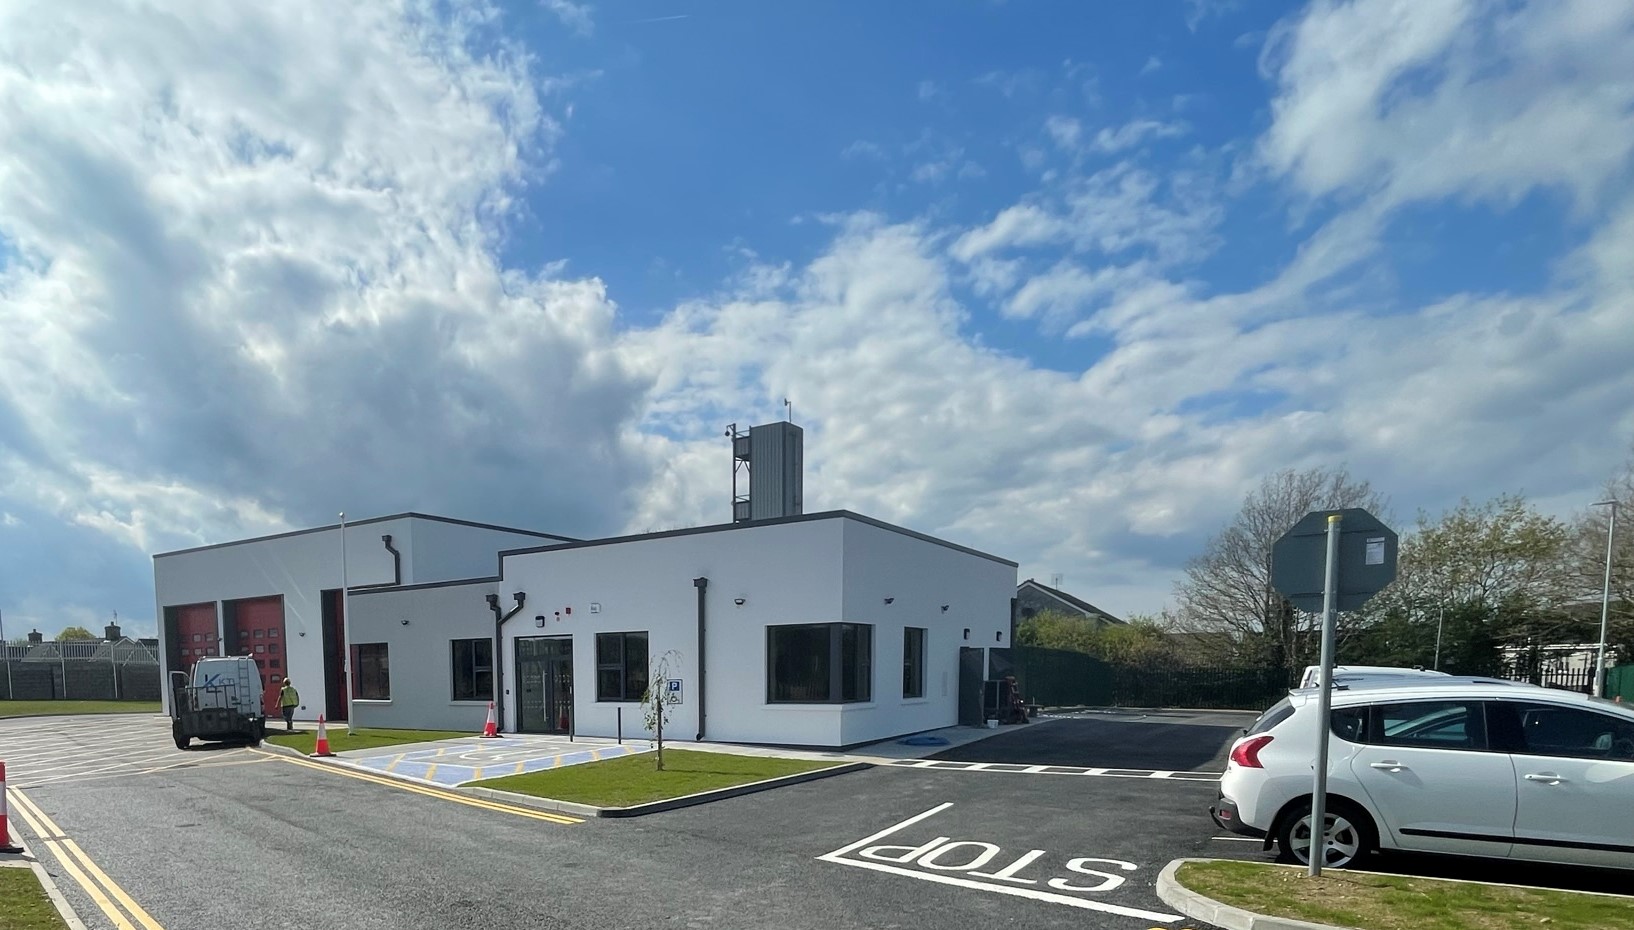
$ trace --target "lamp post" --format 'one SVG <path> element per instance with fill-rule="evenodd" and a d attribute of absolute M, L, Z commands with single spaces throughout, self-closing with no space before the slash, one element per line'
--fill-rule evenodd
<path fill-rule="evenodd" d="M 1618 504 L 1617 500 L 1613 499 L 1596 503 L 1591 506 L 1610 506 L 1610 517 L 1608 525 L 1607 545 L 1603 583 L 1601 621 L 1593 685 L 1593 696 L 1603 698 L 1605 671 L 1605 655 L 1608 632 L 1609 608 L 1609 595 Z"/>
<path fill-rule="evenodd" d="M 1438 611 L 1438 620 L 1434 659 L 1433 666 L 1433 670 L 1439 671 L 1441 657 L 1445 610 L 1444 600 L 1439 606 Z"/>
<path fill-rule="evenodd" d="M 350 650 L 349 583 L 347 566 L 346 527 L 345 512 L 339 512 L 340 524 L 342 575 L 341 604 L 340 608 L 343 645 L 343 688 L 346 696 L 347 718 L 347 736 L 353 735 L 353 698 L 355 687 L 353 680 L 352 658 Z"/>

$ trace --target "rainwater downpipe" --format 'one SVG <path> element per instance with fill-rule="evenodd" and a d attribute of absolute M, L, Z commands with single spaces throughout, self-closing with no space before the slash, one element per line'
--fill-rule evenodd
<path fill-rule="evenodd" d="M 385 549 L 393 555 L 394 569 L 394 578 L 392 583 L 394 586 L 401 585 L 402 581 L 401 574 L 401 553 L 393 546 L 393 537 L 390 533 L 381 536 Z"/>
<path fill-rule="evenodd" d="M 697 668 L 698 729 L 695 740 L 700 742 L 705 738 L 706 698 L 707 692 L 705 652 L 706 638 L 706 593 L 708 585 L 708 577 L 699 577 L 692 580 L 697 592 Z"/>
<path fill-rule="evenodd" d="M 504 725 L 502 630 L 504 623 L 521 611 L 525 603 L 525 592 L 514 592 L 513 597 L 515 602 L 513 607 L 502 615 L 499 605 L 499 594 L 486 594 L 486 601 L 495 618 L 493 654 L 493 676 L 494 686 L 493 699 L 495 707 L 497 729 L 503 731 Z"/>

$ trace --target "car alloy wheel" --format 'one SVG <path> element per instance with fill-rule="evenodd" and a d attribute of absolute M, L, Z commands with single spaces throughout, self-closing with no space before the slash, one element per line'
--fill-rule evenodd
<path fill-rule="evenodd" d="M 1368 847 L 1362 828 L 1344 812 L 1328 811 L 1325 815 L 1326 830 L 1324 840 L 1323 868 L 1343 868 L 1352 864 Z M 1301 864 L 1308 865 L 1312 823 L 1311 812 L 1308 808 L 1301 812 L 1283 832 L 1281 840 L 1284 854 Z"/>

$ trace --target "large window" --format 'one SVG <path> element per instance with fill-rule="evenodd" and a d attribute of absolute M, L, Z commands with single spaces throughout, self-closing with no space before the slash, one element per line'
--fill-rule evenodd
<path fill-rule="evenodd" d="M 390 686 L 388 645 L 384 643 L 365 643 L 353 645 L 353 665 L 354 698 L 360 700 L 390 700 Z"/>
<path fill-rule="evenodd" d="M 873 626 L 860 624 L 810 624 L 768 627 L 768 703 L 816 703 L 865 702 L 871 700 Z"/>
<path fill-rule="evenodd" d="M 648 681 L 648 632 L 619 632 L 596 634 L 597 663 L 597 700 L 611 702 L 633 702 L 642 700 Z"/>
<path fill-rule="evenodd" d="M 487 701 L 493 698 L 492 673 L 493 641 L 486 638 L 451 640 L 452 682 L 452 701 Z"/>
<path fill-rule="evenodd" d="M 926 629 L 909 627 L 904 629 L 903 690 L 903 698 L 920 698 L 924 697 L 925 671 L 925 647 Z"/>

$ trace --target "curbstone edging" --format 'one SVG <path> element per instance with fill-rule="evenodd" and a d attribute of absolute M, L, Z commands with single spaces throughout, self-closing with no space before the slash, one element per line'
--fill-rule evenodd
<path fill-rule="evenodd" d="M 25 866 L 30 868 L 68 930 L 87 930 L 86 926 L 63 894 L 30 846 L 19 842 L 24 848 L 24 852 L 19 854 L 8 854 L 4 859 L 0 859 L 0 867 L 9 868 L 20 868 Z M 14 843 L 21 838 L 13 836 Z"/>
<path fill-rule="evenodd" d="M 1171 861 L 1161 872 L 1156 882 L 1156 893 L 1161 900 L 1186 916 L 1213 924 L 1225 930 L 1349 930 L 1349 928 L 1260 914 L 1223 903 L 1195 892 L 1179 883 L 1176 874 L 1181 865 L 1192 862 L 1203 863 L 1222 860 L 1199 858 L 1182 858 Z"/>
<path fill-rule="evenodd" d="M 873 767 L 872 763 L 852 762 L 796 774 L 627 807 L 600 807 L 485 788 L 460 786 L 452 789 L 457 792 L 474 794 L 519 805 L 595 818 L 618 819 L 635 817 L 704 804 L 849 773 Z"/>

